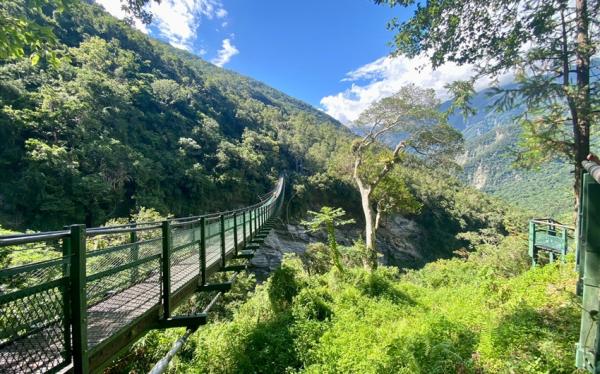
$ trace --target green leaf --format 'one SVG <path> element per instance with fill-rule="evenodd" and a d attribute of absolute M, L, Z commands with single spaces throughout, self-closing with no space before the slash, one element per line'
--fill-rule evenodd
<path fill-rule="evenodd" d="M 32 66 L 33 66 L 37 65 L 40 59 L 40 55 L 36 53 L 33 53 L 30 58 Z"/>

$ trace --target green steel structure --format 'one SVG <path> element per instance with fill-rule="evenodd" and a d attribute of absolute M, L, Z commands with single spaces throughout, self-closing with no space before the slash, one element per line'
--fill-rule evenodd
<path fill-rule="evenodd" d="M 195 328 L 207 322 L 206 311 L 192 315 L 173 315 L 178 305 L 198 291 L 228 291 L 232 282 L 209 284 L 206 278 L 218 271 L 242 271 L 246 266 L 228 266 L 227 261 L 233 258 L 249 259 L 264 240 L 283 202 L 284 179 L 280 178 L 274 190 L 255 205 L 240 209 L 201 216 L 172 219 L 161 222 L 138 222 L 125 225 L 86 229 L 85 225 L 74 225 L 59 231 L 0 237 L 0 373 L 22 373 L 72 371 L 76 373 L 98 372 L 116 356 L 150 329 L 176 327 Z M 14 258 L 30 259 L 26 264 L 16 260 L 19 266 L 2 265 L 8 253 Z"/>
<path fill-rule="evenodd" d="M 584 161 L 583 165 L 588 173 L 583 174 L 580 201 L 580 205 L 578 221 L 577 268 L 579 272 L 580 280 L 578 287 L 578 294 L 582 295 L 582 314 L 580 328 L 580 335 L 576 353 L 576 364 L 578 368 L 587 370 L 592 373 L 600 373 L 600 326 L 598 322 L 600 318 L 600 192 L 600 166 L 592 162 Z"/>
<path fill-rule="evenodd" d="M 562 224 L 552 219 L 534 219 L 529 221 L 529 255 L 532 259 L 532 265 L 535 266 L 539 259 L 540 252 L 544 252 L 548 254 L 549 262 L 553 262 L 557 254 L 564 261 L 566 255 L 568 250 L 569 243 L 573 238 L 574 228 Z"/>

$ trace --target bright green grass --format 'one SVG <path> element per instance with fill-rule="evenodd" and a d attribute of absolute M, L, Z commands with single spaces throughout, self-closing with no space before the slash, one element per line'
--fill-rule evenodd
<path fill-rule="evenodd" d="M 186 371 L 220 373 L 250 372 L 373 373 L 574 373 L 574 351 L 578 333 L 580 310 L 574 293 L 576 277 L 571 259 L 566 263 L 528 269 L 523 240 L 509 237 L 499 244 L 483 246 L 467 260 L 457 259 L 435 261 L 420 270 L 401 275 L 397 269 L 383 267 L 371 274 L 361 269 L 349 269 L 343 276 L 333 271 L 320 275 L 309 275 L 296 258 L 288 258 L 282 267 L 241 306 L 230 321 L 212 324 L 195 334 L 191 343 L 171 367 L 172 371 L 182 372 Z"/>

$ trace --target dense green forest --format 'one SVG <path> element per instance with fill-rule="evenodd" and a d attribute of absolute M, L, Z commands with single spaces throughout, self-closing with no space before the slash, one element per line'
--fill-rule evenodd
<path fill-rule="evenodd" d="M 307 105 L 256 81 L 216 67 L 188 53 L 157 42 L 108 15 L 99 6 L 82 4 L 75 10 L 61 14 L 55 32 L 68 58 L 58 67 L 43 61 L 33 66 L 26 58 L 0 65 L 0 135 L 4 145 L 0 150 L 0 172 L 5 176 L 0 183 L 0 214 L 4 225 L 21 229 L 50 229 L 74 222 L 98 225 L 113 217 L 124 216 L 140 207 L 150 207 L 179 216 L 228 208 L 251 201 L 270 189 L 273 181 L 281 172 L 310 176 L 327 168 L 328 156 L 347 142 L 351 135 L 336 121 Z"/>
<path fill-rule="evenodd" d="M 521 114 L 525 109 L 521 107 L 503 112 L 497 111 L 492 104 L 499 96 L 490 90 L 482 90 L 473 97 L 471 105 L 476 109 L 476 114 L 465 118 L 459 113 L 452 114 L 449 119 L 450 123 L 461 131 L 465 139 L 465 153 L 461 158 L 462 171 L 461 179 L 484 192 L 489 193 L 541 217 L 553 217 L 568 222 L 573 221 L 571 211 L 574 200 L 571 183 L 572 167 L 567 163 L 557 158 L 538 168 L 530 169 L 520 168 L 516 165 L 518 146 L 522 133 L 521 127 L 515 117 Z M 592 138 L 593 150 L 598 141 Z M 451 103 L 444 103 L 443 108 L 448 108 Z"/>
<path fill-rule="evenodd" d="M 0 169 L 5 177 L 0 182 L 0 223 L 7 229 L 54 229 L 76 222 L 99 226 L 112 218 L 128 216 L 143 207 L 178 216 L 232 208 L 256 201 L 258 195 L 268 191 L 279 173 L 287 173 L 290 204 L 286 211 L 292 216 L 303 213 L 307 207 L 342 206 L 360 222 L 359 198 L 350 175 L 352 133 L 338 122 L 308 105 L 256 81 L 217 67 L 190 54 L 151 39 L 111 16 L 95 5 L 82 4 L 74 11 L 61 13 L 55 31 L 70 59 L 57 66 L 41 61 L 33 67 L 27 59 L 1 63 L 0 69 L 0 135 L 3 140 Z M 501 204 L 471 189 L 466 189 L 452 177 L 433 178 L 426 168 L 405 171 L 403 179 L 423 208 L 411 215 L 428 234 L 417 239 L 424 255 L 421 261 L 404 265 L 417 266 L 441 256 L 446 257 L 467 244 L 466 236 L 457 234 L 477 231 L 492 226 L 506 233 Z M 479 203 L 483 200 L 488 201 L 487 208 Z"/>
<path fill-rule="evenodd" d="M 250 275 L 242 274 L 210 315 L 210 323 L 195 332 L 169 368 L 169 372 L 250 373 L 572 373 L 581 310 L 575 290 L 574 254 L 563 261 L 531 269 L 525 230 L 531 213 L 570 214 L 564 164 L 551 163 L 542 178 L 510 170 L 510 145 L 517 141 L 519 130 L 505 117 L 491 117 L 491 111 L 468 124 L 441 125 L 410 140 L 433 149 L 425 158 L 411 152 L 397 156 L 403 137 L 393 151 L 366 136 L 372 148 L 363 152 L 363 168 L 354 167 L 361 142 L 357 135 L 323 112 L 252 79 L 215 66 L 191 54 L 160 43 L 107 14 L 99 6 L 83 3 L 57 15 L 54 28 L 62 61 L 11 59 L 0 61 L 0 205 L 0 234 L 55 229 L 78 221 L 89 226 L 161 219 L 241 207 L 257 201 L 283 173 L 286 177 L 286 201 L 278 222 L 301 224 L 316 232 L 326 225 L 327 242 L 312 241 L 303 255 L 285 255 L 282 265 L 261 285 Z M 383 175 L 372 170 L 389 171 L 373 185 L 372 205 L 377 207 L 384 228 L 396 214 L 415 224 L 421 234 L 411 240 L 421 257 L 386 263 L 376 260 L 365 267 L 368 249 L 363 235 L 345 238 L 346 247 L 336 241 L 335 221 L 362 228 L 365 223 L 355 176 Z M 105 369 L 108 373 L 147 372 L 167 351 L 184 330 L 151 331 Z M 47 259 L 46 249 L 28 257 L 11 247 L 0 256 L 0 267 L 13 267 Z M 442 153 L 438 134 L 452 138 L 453 151 L 466 149 L 463 172 L 453 161 L 436 159 Z M 183 315 L 200 309 L 212 298 L 200 292 L 173 313 Z M 477 186 L 477 167 L 483 163 L 487 168 L 482 191 L 466 185 L 460 176 Z M 227 281 L 229 273 L 218 273 L 212 281 Z M 302 221 L 311 210 L 314 221 Z M 406 117 L 417 117 L 411 106 Z"/>

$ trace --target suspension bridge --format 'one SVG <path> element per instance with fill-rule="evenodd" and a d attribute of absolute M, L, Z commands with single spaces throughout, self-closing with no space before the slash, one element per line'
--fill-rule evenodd
<path fill-rule="evenodd" d="M 207 323 L 208 313 L 217 296 L 229 289 L 238 272 L 245 270 L 247 265 L 231 265 L 231 259 L 250 259 L 265 239 L 282 204 L 284 181 L 281 177 L 273 190 L 256 204 L 245 208 L 200 216 L 172 219 L 159 222 L 139 222 L 109 227 L 87 228 L 83 225 L 68 226 L 65 230 L 0 237 L 0 373 L 26 373 L 71 371 L 77 373 L 98 372 L 149 330 L 176 327 L 196 328 Z M 176 315 L 177 308 L 195 293 L 211 291 L 219 292 L 205 310 L 189 315 Z M 209 277 L 218 272 L 234 273 L 232 278 L 225 282 L 209 283 Z M 24 263 L 17 261 L 18 265 L 2 264 L 9 254 L 14 258 L 29 259 Z"/>

